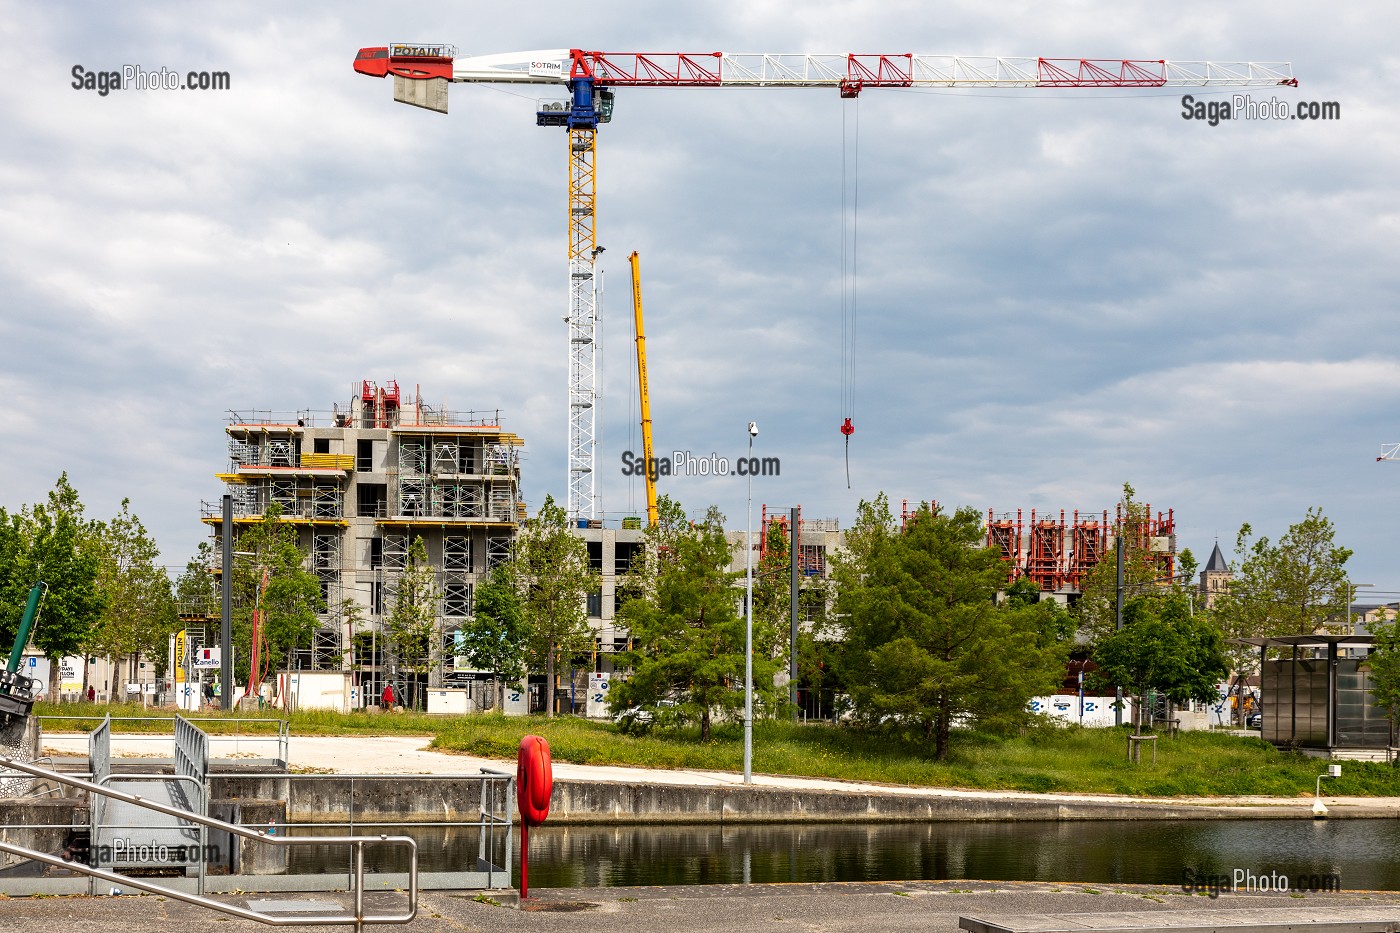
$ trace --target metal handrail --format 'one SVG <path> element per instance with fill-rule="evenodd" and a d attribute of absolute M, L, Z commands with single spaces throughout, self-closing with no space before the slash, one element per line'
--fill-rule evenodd
<path fill-rule="evenodd" d="M 177 716 L 168 720 L 173 723 L 175 718 L 182 718 L 188 723 L 250 724 L 268 727 L 276 726 L 275 732 L 270 727 L 266 733 L 260 734 L 250 730 L 249 734 L 213 732 L 208 734 L 211 743 L 246 742 L 275 742 L 277 746 L 277 762 L 285 767 L 288 761 L 290 721 L 285 719 L 271 719 L 256 717 Z M 46 714 L 34 717 L 39 720 L 67 720 L 71 721 L 94 720 L 101 723 L 104 719 L 112 723 L 129 722 L 151 723 L 153 717 L 100 717 L 95 714 Z M 124 741 L 171 741 L 169 733 L 158 733 L 135 732 L 116 734 Z"/>
<path fill-rule="evenodd" d="M 143 878 L 129 876 L 65 860 L 59 857 L 0 841 L 0 851 L 181 901 L 272 926 L 303 926 L 353 924 L 358 931 L 366 924 L 407 924 L 416 917 L 418 897 L 417 844 L 410 836 L 279 837 L 172 807 L 0 755 L 0 767 L 56 781 L 98 795 L 169 815 L 245 838 L 280 846 L 315 845 L 350 845 L 354 847 L 354 915 L 295 916 L 272 916 L 153 883 Z M 397 845 L 409 848 L 408 893 L 409 902 L 406 913 L 364 916 L 364 847 L 368 844 Z"/>

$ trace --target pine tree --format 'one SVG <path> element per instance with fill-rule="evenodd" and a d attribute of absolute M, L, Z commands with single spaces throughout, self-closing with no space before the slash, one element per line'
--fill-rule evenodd
<path fill-rule="evenodd" d="M 915 729 L 933 742 L 937 758 L 947 756 L 955 721 L 1003 724 L 1026 719 L 1028 699 L 1050 688 L 1064 675 L 1065 644 L 1038 631 L 1036 616 L 1020 607 L 999 607 L 994 600 L 1005 574 L 997 552 L 987 548 L 979 514 L 965 507 L 950 516 L 923 503 L 901 530 L 895 528 L 883 495 L 873 503 L 862 502 L 854 533 L 855 548 L 842 563 L 836 609 L 846 624 L 846 641 L 839 665 L 859 716 L 868 723 Z"/>

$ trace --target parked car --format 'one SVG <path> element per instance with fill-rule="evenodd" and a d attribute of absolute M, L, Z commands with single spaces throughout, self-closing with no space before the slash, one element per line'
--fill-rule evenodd
<path fill-rule="evenodd" d="M 615 714 L 613 718 L 614 723 L 622 727 L 624 731 L 633 731 L 637 732 L 646 731 L 656 720 L 656 712 L 673 708 L 678 704 L 671 700 L 661 700 L 656 703 L 654 707 L 636 706 L 625 709 Z"/>

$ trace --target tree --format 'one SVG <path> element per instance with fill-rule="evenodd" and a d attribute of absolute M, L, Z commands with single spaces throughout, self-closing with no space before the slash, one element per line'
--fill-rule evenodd
<path fill-rule="evenodd" d="M 1147 535 L 1139 532 L 1149 519 L 1146 504 L 1137 501 L 1134 488 L 1125 481 L 1120 505 L 1121 523 L 1115 528 L 1115 542 L 1085 576 L 1076 608 L 1081 630 L 1089 643 L 1094 644 L 1113 633 L 1117 627 L 1117 537 L 1121 536 L 1124 548 L 1123 581 L 1125 600 L 1144 595 L 1154 590 L 1164 592 L 1173 581 L 1160 579 L 1160 568 L 1147 548 Z"/>
<path fill-rule="evenodd" d="M 663 700 L 674 703 L 667 717 L 679 722 L 698 722 L 702 741 L 709 741 L 715 716 L 736 713 L 744 706 L 746 620 L 739 607 L 744 593 L 736 586 L 742 575 L 728 570 L 733 557 L 718 509 L 711 507 L 700 522 L 687 523 L 679 504 L 663 496 L 657 507 L 664 519 L 647 532 L 651 539 L 640 568 L 639 594 L 622 607 L 622 620 L 631 634 L 632 648 L 618 659 L 633 670 L 629 679 L 610 688 L 609 702 L 614 710 L 640 705 L 656 711 Z M 779 666 L 774 659 L 775 625 L 754 612 L 753 693 L 759 705 L 772 708 L 776 695 L 772 677 Z"/>
<path fill-rule="evenodd" d="M 441 599 L 435 583 L 435 570 L 428 561 L 426 549 L 420 536 L 415 538 L 409 549 L 405 568 L 397 578 L 392 605 L 385 619 L 385 638 L 400 668 L 416 675 L 425 674 L 430 668 L 436 653 L 434 643 L 437 639 L 439 610 Z M 409 682 L 407 704 L 411 709 L 417 706 L 417 676 Z"/>
<path fill-rule="evenodd" d="M 868 722 L 914 727 L 934 743 L 937 758 L 947 757 L 954 721 L 1004 722 L 1026 717 L 1029 698 L 1052 688 L 1063 676 L 1065 652 L 1061 643 L 1043 636 L 1034 623 L 1039 614 L 1024 607 L 998 607 L 993 600 L 1005 577 L 997 551 L 984 547 L 985 536 L 978 513 L 966 507 L 949 516 L 924 503 L 900 531 L 894 527 L 883 495 L 873 503 L 862 502 L 856 524 L 857 549 L 844 565 L 837 606 L 847 625 L 847 642 L 841 669 L 859 716 Z"/>
<path fill-rule="evenodd" d="M 26 524 L 27 515 L 21 513 L 10 513 L 0 506 L 0 649 L 8 653 L 17 635 L 28 593 L 36 581 L 30 577 L 28 530 Z"/>
<path fill-rule="evenodd" d="M 593 646 L 587 622 L 586 596 L 599 586 L 599 575 L 590 567 L 586 543 L 569 530 L 565 511 L 548 495 L 536 516 L 526 521 L 516 541 L 511 577 L 516 583 L 522 613 L 530 635 L 530 648 L 534 661 L 544 667 L 546 676 L 546 715 L 553 717 L 554 709 L 556 663 L 559 657 L 570 657 Z"/>
<path fill-rule="evenodd" d="M 318 614 L 325 611 L 320 582 L 305 566 L 307 556 L 298 545 L 296 526 L 281 521 L 281 507 L 273 502 L 260 522 L 244 531 L 235 541 L 239 554 L 235 557 L 232 587 L 236 676 L 246 676 L 250 692 L 256 688 L 263 671 L 283 666 L 298 647 L 309 642 L 319 626 Z M 259 671 L 250 674 L 253 613 L 261 609 Z"/>
<path fill-rule="evenodd" d="M 122 679 L 118 661 L 132 655 L 163 656 L 167 638 L 179 625 L 169 579 L 159 562 L 159 550 L 139 519 L 131 512 L 129 500 L 123 500 L 120 513 L 100 528 L 97 539 L 100 557 L 97 585 L 103 599 L 103 608 L 84 645 L 85 654 L 106 656 L 110 660 L 112 680 L 108 690 L 109 703 L 118 693 L 118 686 Z"/>
<path fill-rule="evenodd" d="M 1327 629 L 1352 598 L 1345 564 L 1353 552 L 1334 543 L 1335 528 L 1319 509 L 1310 508 L 1302 521 L 1292 525 L 1276 544 L 1264 536 L 1254 540 L 1251 526 L 1246 522 L 1237 534 L 1236 553 L 1240 568 L 1221 599 L 1217 600 L 1217 611 L 1226 619 L 1233 635 L 1260 637 L 1314 633 Z"/>
<path fill-rule="evenodd" d="M 1370 667 L 1369 682 L 1374 704 L 1387 712 L 1393 734 L 1400 715 L 1400 621 L 1384 621 L 1370 626 L 1374 641 L 1366 663 Z"/>
<path fill-rule="evenodd" d="M 105 602 L 97 586 L 100 563 L 98 542 L 101 532 L 101 524 L 85 518 L 84 509 L 76 491 L 70 484 L 65 471 L 59 478 L 45 503 L 34 506 L 22 519 L 28 544 L 26 558 L 20 562 L 21 577 L 35 581 L 42 580 L 49 586 L 31 641 L 50 661 L 49 697 L 57 697 L 60 659 L 80 651 L 101 614 Z"/>
<path fill-rule="evenodd" d="M 493 692 L 498 710 L 503 707 L 503 691 L 506 682 L 519 683 L 527 673 L 525 662 L 530 634 L 525 624 L 518 593 L 510 575 L 510 564 L 497 564 L 476 589 L 473 617 L 460 628 L 458 649 L 475 668 L 492 672 L 493 678 Z"/>
<path fill-rule="evenodd" d="M 1098 685 L 1121 687 L 1138 697 L 1137 711 L 1140 727 L 1149 691 L 1161 693 L 1177 704 L 1194 700 L 1206 702 L 1216 698 L 1216 686 L 1228 673 L 1222 634 L 1208 617 L 1192 615 L 1190 603 L 1184 595 L 1176 594 L 1164 599 L 1137 596 L 1125 605 L 1123 629 L 1100 641 L 1094 650 L 1093 658 L 1099 668 L 1091 676 Z"/>
<path fill-rule="evenodd" d="M 208 541 L 201 541 L 195 557 L 188 560 L 183 571 L 174 583 L 173 596 L 179 612 L 210 616 L 216 616 L 220 610 L 220 593 L 218 580 L 213 571 L 217 561 L 213 547 Z"/>
<path fill-rule="evenodd" d="M 771 660 L 774 672 L 765 683 L 778 673 L 786 674 L 788 665 L 791 593 L 791 531 L 778 522 L 770 522 L 765 534 L 765 546 L 753 569 L 754 657 Z M 764 713 L 774 713 L 785 697 L 783 691 L 764 691 Z M 759 679 L 755 672 L 755 683 Z"/>
<path fill-rule="evenodd" d="M 1042 599 L 1039 587 L 1031 578 L 1023 576 L 1013 581 L 1006 589 L 1005 608 L 1010 611 L 1025 613 L 1025 627 L 1036 632 L 1041 644 L 1066 644 L 1074 638 L 1079 622 L 1062 603 L 1052 598 Z"/>

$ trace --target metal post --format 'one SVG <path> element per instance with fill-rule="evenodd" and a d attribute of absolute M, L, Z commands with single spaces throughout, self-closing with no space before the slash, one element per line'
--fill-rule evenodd
<path fill-rule="evenodd" d="M 232 598 L 233 530 L 232 494 L 224 494 L 222 502 L 221 539 L 222 547 L 221 598 L 222 606 L 220 639 L 221 663 L 221 708 L 225 711 L 231 711 L 233 694 L 232 621 L 231 614 Z"/>
<path fill-rule="evenodd" d="M 1115 631 L 1121 631 L 1124 625 L 1123 616 L 1124 576 L 1125 542 L 1123 534 L 1123 529 L 1120 525 L 1115 539 L 1116 549 L 1116 588 L 1115 611 Z M 1121 686 L 1116 688 L 1115 717 L 1115 726 L 1121 726 L 1123 715 L 1123 693 Z"/>
<path fill-rule="evenodd" d="M 746 554 L 746 599 L 745 690 L 744 727 L 744 769 L 743 784 L 752 784 L 752 704 L 753 694 L 752 651 L 753 630 L 752 617 L 753 578 L 751 539 L 752 535 L 752 471 L 749 471 L 745 546 Z M 749 426 L 749 457 L 752 462 L 753 437 L 756 433 L 756 425 L 751 422 Z"/>
<path fill-rule="evenodd" d="M 792 507 L 790 518 L 790 635 L 789 688 L 792 722 L 798 721 L 798 626 L 799 574 L 798 555 L 800 531 L 800 508 Z"/>
<path fill-rule="evenodd" d="M 1338 647 L 1336 642 L 1328 642 L 1327 647 L 1327 698 L 1326 717 L 1327 739 L 1329 752 L 1337 746 L 1338 742 L 1337 704 L 1338 700 Z"/>
<path fill-rule="evenodd" d="M 522 814 L 520 829 L 521 836 L 520 859 L 520 898 L 523 900 L 528 898 L 528 825 Z"/>

